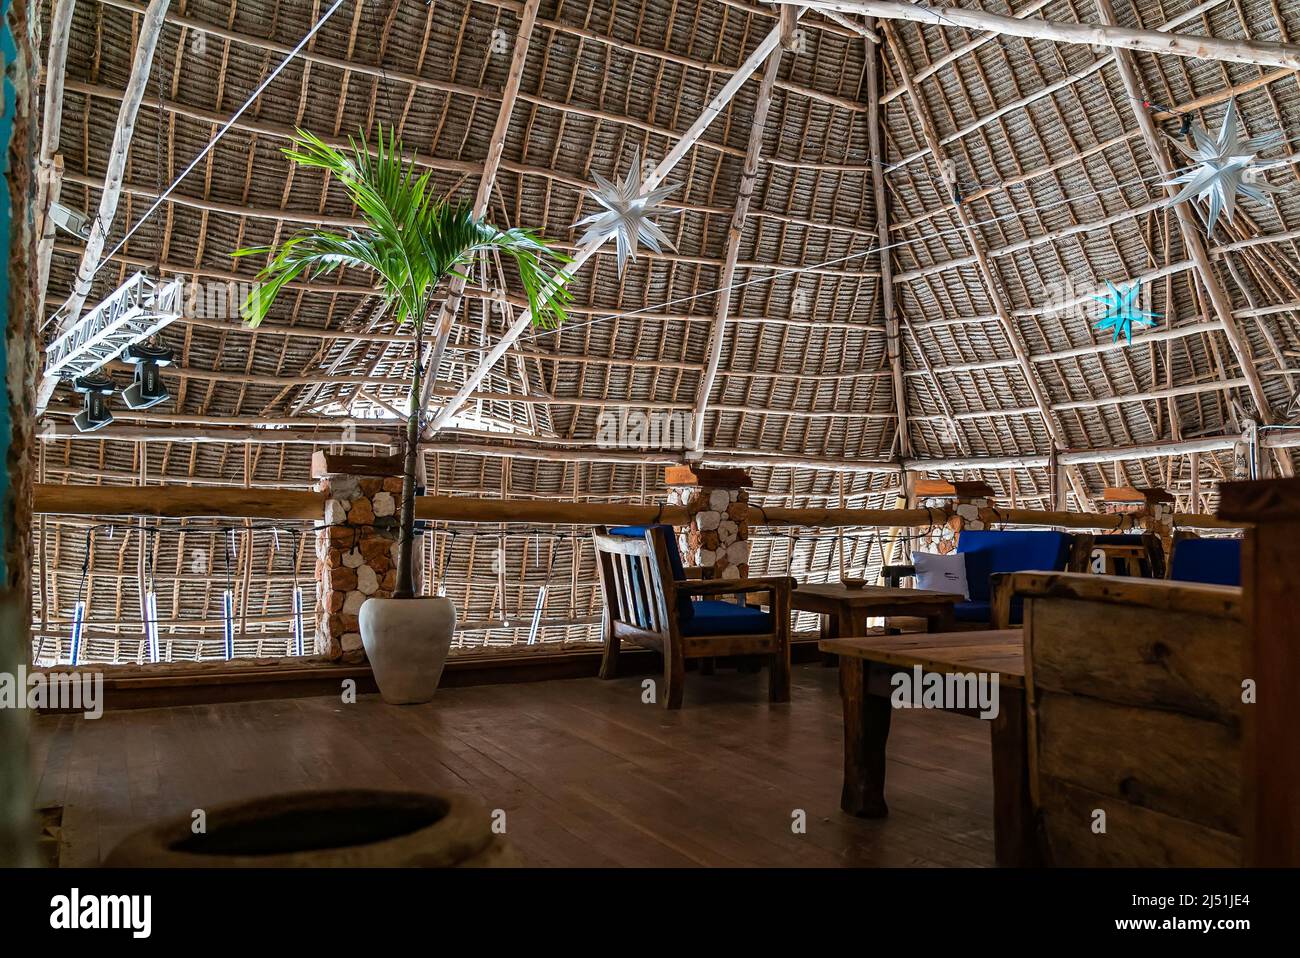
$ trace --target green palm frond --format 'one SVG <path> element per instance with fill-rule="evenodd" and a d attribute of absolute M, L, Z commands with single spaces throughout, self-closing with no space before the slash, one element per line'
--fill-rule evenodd
<path fill-rule="evenodd" d="M 267 255 L 271 257 L 257 276 L 258 284 L 242 306 L 243 315 L 250 328 L 262 323 L 281 290 L 296 279 L 324 275 L 343 267 L 373 271 L 398 320 L 422 323 L 437 286 L 467 267 L 477 255 L 488 250 L 500 253 L 515 264 L 535 323 L 548 327 L 564 321 L 570 294 L 565 284 L 571 276 L 558 267 L 570 260 L 529 230 L 498 228 L 475 217 L 468 205 L 447 203 L 431 189 L 431 171 L 421 172 L 406 154 L 394 130 L 379 128 L 377 148 L 372 152 L 361 139 L 351 138 L 347 151 L 333 147 L 302 129 L 285 153 L 297 165 L 323 169 L 346 191 L 366 225 L 343 232 L 324 229 L 303 230 L 277 247 L 253 247 L 237 250 L 234 256 Z"/>

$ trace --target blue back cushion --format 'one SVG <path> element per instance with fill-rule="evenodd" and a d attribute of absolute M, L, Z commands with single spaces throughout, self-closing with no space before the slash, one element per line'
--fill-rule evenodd
<path fill-rule="evenodd" d="M 967 580 L 971 602 L 987 602 L 991 600 L 990 576 L 996 573 L 1039 570 L 1044 571 L 1060 571 L 1065 569 L 1069 558 L 1071 540 L 1069 534 L 1052 531 L 1015 531 L 965 530 L 960 533 L 956 552 L 965 555 Z"/>
<path fill-rule="evenodd" d="M 664 523 L 653 525 L 627 526 L 609 528 L 609 534 L 616 536 L 643 539 L 646 532 L 652 530 L 666 542 L 670 568 L 674 579 L 680 583 L 686 580 L 685 571 L 673 527 Z M 693 614 L 693 604 L 689 595 L 679 595 L 677 600 L 679 624 L 692 618 Z M 641 567 L 637 562 L 633 567 L 633 574 L 637 581 L 638 593 L 650 596 L 648 584 L 641 582 Z"/>
<path fill-rule="evenodd" d="M 1241 539 L 1202 538 L 1181 540 L 1174 545 L 1170 576 L 1174 580 L 1210 584 L 1237 586 L 1241 585 Z"/>

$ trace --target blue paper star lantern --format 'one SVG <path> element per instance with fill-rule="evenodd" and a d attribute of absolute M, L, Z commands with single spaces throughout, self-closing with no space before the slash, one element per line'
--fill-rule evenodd
<path fill-rule="evenodd" d="M 1156 320 L 1160 314 L 1145 311 L 1139 308 L 1138 297 L 1140 290 L 1140 280 L 1124 288 L 1119 288 L 1108 281 L 1109 293 L 1091 298 L 1104 305 L 1103 316 L 1093 325 L 1097 330 L 1113 332 L 1113 342 L 1117 342 L 1122 335 L 1131 344 L 1133 326 L 1151 327 L 1156 325 Z"/>

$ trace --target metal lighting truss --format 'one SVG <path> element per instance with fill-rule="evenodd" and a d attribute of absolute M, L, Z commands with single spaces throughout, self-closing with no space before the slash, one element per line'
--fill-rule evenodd
<path fill-rule="evenodd" d="M 161 285 L 138 271 L 105 300 L 83 315 L 73 327 L 59 336 L 47 347 L 46 376 L 75 379 L 86 375 L 122 354 L 128 346 L 146 340 L 183 315 L 184 305 L 183 282 L 179 277 Z"/>

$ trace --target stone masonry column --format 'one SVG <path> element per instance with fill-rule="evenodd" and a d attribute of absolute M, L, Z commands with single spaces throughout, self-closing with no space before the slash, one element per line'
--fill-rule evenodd
<path fill-rule="evenodd" d="M 670 465 L 665 471 L 665 483 L 669 487 L 668 504 L 685 506 L 689 516 L 689 523 L 678 534 L 684 564 L 702 566 L 711 578 L 736 579 L 748 577 L 750 549 L 748 493 L 744 487 L 752 483 L 748 471 L 736 468 L 714 469 Z"/>
<path fill-rule="evenodd" d="M 364 662 L 358 617 L 361 605 L 368 597 L 390 597 L 395 588 L 399 530 L 398 514 L 402 484 L 400 457 L 368 457 L 317 452 L 313 459 L 313 478 L 319 479 L 317 489 L 325 495 L 324 520 L 316 535 L 316 571 L 317 587 L 315 653 L 333 661 Z"/>
<path fill-rule="evenodd" d="M 1156 488 L 1116 487 L 1103 490 L 1103 508 L 1107 514 L 1129 514 L 1132 518 L 1133 527 L 1142 532 L 1151 532 L 1159 537 L 1166 556 L 1170 553 L 1174 528 L 1174 518 L 1176 498 L 1165 490 Z"/>
<path fill-rule="evenodd" d="M 944 510 L 948 517 L 944 525 L 933 528 L 928 539 L 920 543 L 925 547 L 917 551 L 933 551 L 943 555 L 955 551 L 961 532 L 966 529 L 977 530 L 986 528 L 980 511 L 991 506 L 995 491 L 986 483 L 978 480 L 968 481 L 922 480 L 915 483 L 916 495 L 921 508 Z"/>

